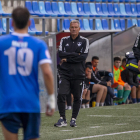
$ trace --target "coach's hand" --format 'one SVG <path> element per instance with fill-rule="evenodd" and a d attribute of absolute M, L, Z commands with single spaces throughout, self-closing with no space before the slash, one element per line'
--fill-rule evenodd
<path fill-rule="evenodd" d="M 61 59 L 60 64 L 60 66 L 63 62 L 67 62 L 67 59 L 65 58 L 63 59 Z"/>
<path fill-rule="evenodd" d="M 140 72 L 140 59 L 138 62 L 138 69 Z"/>
<path fill-rule="evenodd" d="M 52 116 L 54 113 L 55 109 L 51 109 L 49 105 L 47 105 L 46 112 L 47 117 L 48 116 Z"/>

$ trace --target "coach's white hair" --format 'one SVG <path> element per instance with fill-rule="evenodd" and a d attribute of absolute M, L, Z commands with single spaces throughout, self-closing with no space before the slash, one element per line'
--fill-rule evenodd
<path fill-rule="evenodd" d="M 71 24 L 72 23 L 78 23 L 78 24 L 80 28 L 80 22 L 77 20 L 73 20 L 69 23 Z"/>

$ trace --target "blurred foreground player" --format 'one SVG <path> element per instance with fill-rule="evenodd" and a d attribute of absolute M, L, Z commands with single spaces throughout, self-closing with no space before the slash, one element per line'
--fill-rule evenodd
<path fill-rule="evenodd" d="M 2 124 L 2 128 L 5 140 L 18 140 L 18 131 L 21 126 L 23 128 L 24 136 L 24 140 L 37 140 L 39 136 L 40 116 L 39 88 L 38 81 L 38 63 L 42 70 L 46 87 L 48 91 L 48 102 L 47 106 L 46 115 L 51 116 L 53 115 L 55 107 L 55 100 L 53 88 L 53 78 L 52 71 L 50 65 L 51 61 L 48 49 L 44 42 L 34 37 L 32 37 L 27 34 L 28 30 L 28 26 L 30 25 L 30 19 L 29 21 L 30 16 L 29 12 L 26 8 L 22 8 L 18 7 L 19 8 L 14 9 L 12 13 L 14 32 L 10 35 L 0 37 L 0 119 Z"/>

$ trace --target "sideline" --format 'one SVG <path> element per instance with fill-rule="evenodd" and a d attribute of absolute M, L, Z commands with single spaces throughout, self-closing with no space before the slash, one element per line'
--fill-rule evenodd
<path fill-rule="evenodd" d="M 115 133 L 105 134 L 92 136 L 82 137 L 78 138 L 66 139 L 64 140 L 77 140 L 82 139 L 93 138 L 107 136 L 116 135 L 129 133 L 140 132 L 140 130 L 135 130 L 133 131 L 128 131 Z"/>

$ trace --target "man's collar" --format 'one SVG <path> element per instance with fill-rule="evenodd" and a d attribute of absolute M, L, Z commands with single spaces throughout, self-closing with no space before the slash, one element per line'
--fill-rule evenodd
<path fill-rule="evenodd" d="M 78 39 L 80 37 L 79 33 L 78 35 L 74 40 L 70 34 L 71 41 L 72 39 L 73 41 Z"/>
<path fill-rule="evenodd" d="M 114 69 L 117 70 L 120 68 L 117 68 L 114 64 Z"/>
<path fill-rule="evenodd" d="M 23 34 L 15 32 L 14 32 L 11 34 L 17 36 L 22 37 L 29 36 L 29 34 L 25 33 Z"/>
<path fill-rule="evenodd" d="M 122 64 L 121 67 L 125 70 L 126 69 Z"/>
<path fill-rule="evenodd" d="M 96 69 L 97 68 L 92 66 L 94 72 L 96 70 Z"/>

